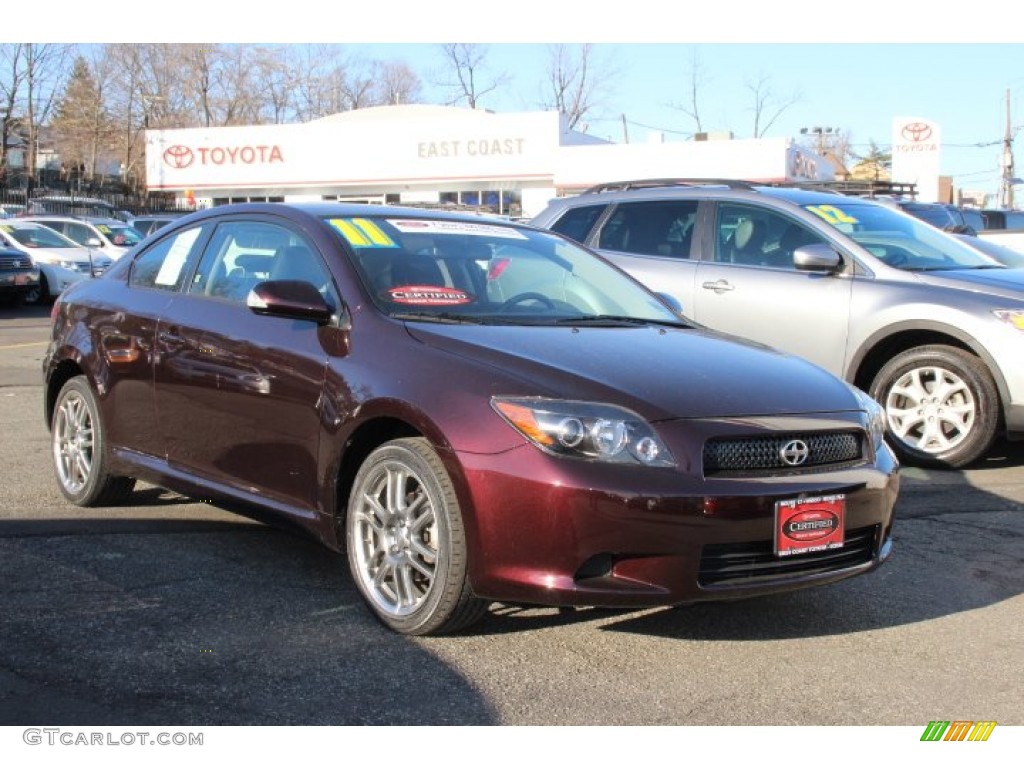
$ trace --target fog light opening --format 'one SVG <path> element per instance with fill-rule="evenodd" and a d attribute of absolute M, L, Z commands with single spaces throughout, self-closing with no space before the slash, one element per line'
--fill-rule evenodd
<path fill-rule="evenodd" d="M 589 558 L 581 565 L 574 575 L 574 581 L 579 581 L 589 579 L 607 577 L 611 576 L 615 563 L 615 557 L 609 553 L 600 553 Z"/>

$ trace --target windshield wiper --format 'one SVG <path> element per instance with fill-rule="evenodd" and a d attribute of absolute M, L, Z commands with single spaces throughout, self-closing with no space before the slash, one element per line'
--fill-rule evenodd
<path fill-rule="evenodd" d="M 630 316 L 602 314 L 598 315 L 584 315 L 568 317 L 560 317 L 554 320 L 555 324 L 564 325 L 597 326 L 606 327 L 625 326 L 641 326 L 654 325 L 678 328 L 691 328 L 691 325 L 683 321 L 663 320 L 652 318 L 641 318 Z"/>
<path fill-rule="evenodd" d="M 488 319 L 470 315 L 445 312 L 405 312 L 401 313 L 392 313 L 390 316 L 395 319 L 410 321 L 420 321 L 450 324 L 488 324 L 492 321 Z"/>

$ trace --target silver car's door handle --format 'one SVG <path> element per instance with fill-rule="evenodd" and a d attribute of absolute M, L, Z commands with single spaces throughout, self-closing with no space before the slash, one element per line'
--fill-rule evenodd
<path fill-rule="evenodd" d="M 720 279 L 713 282 L 709 281 L 702 284 L 703 289 L 712 290 L 719 294 L 725 292 L 734 290 L 734 287 L 726 279 Z"/>

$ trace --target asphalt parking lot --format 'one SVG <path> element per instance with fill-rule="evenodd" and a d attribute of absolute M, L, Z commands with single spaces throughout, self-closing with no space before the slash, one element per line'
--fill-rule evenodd
<path fill-rule="evenodd" d="M 40 365 L 48 323 L 46 309 L 0 310 L 0 725 L 486 724 L 783 725 L 924 725 L 935 719 L 993 720 L 1006 725 L 1024 725 L 1024 545 L 1024 444 L 1000 445 L 982 465 L 958 473 L 904 469 L 893 560 L 873 574 L 832 586 L 752 601 L 641 611 L 523 609 L 498 605 L 470 635 L 412 640 L 385 631 L 364 609 L 340 557 L 307 540 L 145 485 L 121 508 L 81 510 L 64 502 L 53 480 L 42 416 Z"/>

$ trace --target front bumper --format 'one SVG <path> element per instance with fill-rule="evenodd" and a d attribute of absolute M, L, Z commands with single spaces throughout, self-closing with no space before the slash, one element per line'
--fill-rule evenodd
<path fill-rule="evenodd" d="M 551 457 L 528 445 L 497 456 L 457 455 L 467 481 L 471 584 L 479 596 L 497 601 L 551 605 L 592 605 L 636 607 L 747 597 L 832 582 L 872 570 L 889 557 L 894 506 L 899 489 L 898 464 L 887 449 L 871 463 L 829 471 L 783 477 L 745 477 L 706 479 L 675 470 L 606 465 Z M 843 492 L 846 498 L 846 543 L 842 549 L 777 558 L 773 546 L 776 501 Z"/>

